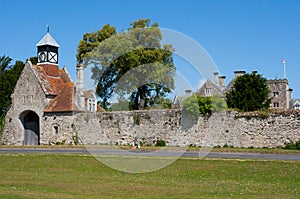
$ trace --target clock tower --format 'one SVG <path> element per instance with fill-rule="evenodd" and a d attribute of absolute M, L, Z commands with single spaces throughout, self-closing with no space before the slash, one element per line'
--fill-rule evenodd
<path fill-rule="evenodd" d="M 48 31 L 44 37 L 36 44 L 37 48 L 38 65 L 45 64 L 51 64 L 58 65 L 58 48 L 60 47 L 58 44 L 50 34 L 49 31 Z"/>

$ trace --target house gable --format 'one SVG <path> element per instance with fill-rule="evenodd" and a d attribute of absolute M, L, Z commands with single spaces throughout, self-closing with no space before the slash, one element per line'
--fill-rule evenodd
<path fill-rule="evenodd" d="M 25 65 L 25 66 L 17 82 L 12 95 L 11 94 L 12 102 L 12 107 L 18 109 L 25 109 L 25 107 L 29 109 L 33 109 L 34 106 L 36 108 L 34 109 L 39 109 L 39 112 L 43 112 L 44 109 L 47 104 L 46 95 L 45 91 L 42 84 L 41 84 L 33 66 L 29 60 Z"/>
<path fill-rule="evenodd" d="M 216 95 L 218 95 L 222 96 L 223 94 L 222 90 L 209 79 L 208 79 L 202 86 L 198 91 L 197 93 L 201 95 L 202 97 L 206 97 Z"/>
<path fill-rule="evenodd" d="M 95 92 L 92 90 L 86 90 L 88 91 L 84 91 L 84 98 L 85 106 L 86 110 L 92 112 L 96 112 L 98 108 L 97 107 L 97 100 Z"/>

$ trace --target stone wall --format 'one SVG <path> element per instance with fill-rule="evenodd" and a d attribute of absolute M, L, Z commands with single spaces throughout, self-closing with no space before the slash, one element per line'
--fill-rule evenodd
<path fill-rule="evenodd" d="M 271 113 L 264 120 L 260 114 L 253 113 L 242 114 L 232 111 L 215 114 L 209 117 L 200 117 L 195 121 L 190 120 L 181 115 L 181 111 L 173 109 L 171 110 L 158 110 L 140 111 L 91 113 L 47 114 L 40 118 L 41 122 L 40 129 L 40 144 L 53 144 L 57 143 L 74 144 L 77 137 L 79 144 L 103 144 L 128 145 L 136 136 L 143 145 L 154 145 L 157 140 L 164 140 L 170 146 L 223 146 L 225 145 L 237 147 L 274 147 L 283 146 L 287 143 L 294 142 L 300 140 L 300 111 L 284 112 L 280 111 Z M 21 145 L 23 138 L 6 132 L 6 143 Z"/>
<path fill-rule="evenodd" d="M 42 119 L 41 129 L 40 134 L 40 143 L 43 144 L 51 144 L 49 145 L 56 144 L 74 144 L 74 141 L 73 136 L 75 136 L 75 132 L 74 132 L 72 123 L 73 123 L 74 118 L 74 114 L 71 112 L 67 113 L 45 113 Z"/>
<path fill-rule="evenodd" d="M 287 143 L 294 142 L 300 140 L 300 112 L 291 112 L 271 113 L 266 119 L 262 119 L 260 115 L 244 115 L 233 112 L 220 113 L 215 114 L 208 118 L 202 117 L 189 125 L 182 125 L 184 118 L 181 118 L 181 110 L 153 110 L 149 111 L 113 112 L 98 113 L 96 114 L 77 114 L 74 118 L 73 126 L 83 144 L 113 144 L 124 145 L 129 144 L 136 136 L 145 145 L 154 145 L 157 140 L 165 140 L 168 145 L 173 146 L 185 146 L 189 145 L 200 146 L 223 146 L 225 145 L 237 147 L 272 147 L 283 146 Z M 184 122 L 188 122 L 186 117 Z"/>

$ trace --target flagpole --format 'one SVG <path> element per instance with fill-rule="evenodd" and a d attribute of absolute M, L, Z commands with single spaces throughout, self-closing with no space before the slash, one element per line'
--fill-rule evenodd
<path fill-rule="evenodd" d="M 281 63 L 283 64 L 284 70 L 284 79 L 286 79 L 286 62 L 285 57 L 282 61 L 281 59 Z"/>
<path fill-rule="evenodd" d="M 286 79 L 286 62 L 284 58 L 284 79 Z"/>

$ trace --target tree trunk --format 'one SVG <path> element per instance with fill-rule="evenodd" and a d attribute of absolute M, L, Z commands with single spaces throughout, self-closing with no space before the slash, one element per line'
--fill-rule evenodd
<path fill-rule="evenodd" d="M 138 90 L 135 96 L 134 101 L 134 105 L 133 109 L 136 110 L 140 109 L 139 108 L 139 98 L 140 88 L 138 88 Z"/>
<path fill-rule="evenodd" d="M 139 95 L 140 99 L 139 110 L 143 110 L 145 106 L 145 98 L 146 90 L 146 86 L 143 86 L 139 88 Z"/>
<path fill-rule="evenodd" d="M 156 85 L 155 88 L 156 96 L 155 94 L 154 103 L 153 105 L 156 105 L 159 98 L 160 90 L 162 87 L 163 86 Z"/>

